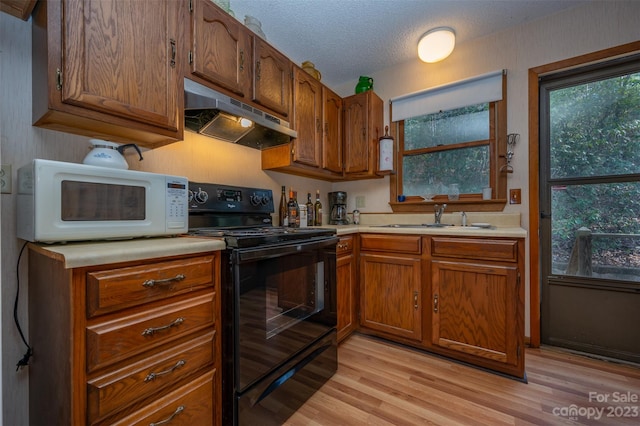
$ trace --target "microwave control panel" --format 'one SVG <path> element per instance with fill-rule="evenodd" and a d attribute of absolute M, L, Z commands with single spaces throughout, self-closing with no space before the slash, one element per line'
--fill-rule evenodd
<path fill-rule="evenodd" d="M 166 223 L 167 229 L 181 229 L 186 230 L 188 226 L 188 179 L 180 177 L 168 176 L 166 182 Z"/>

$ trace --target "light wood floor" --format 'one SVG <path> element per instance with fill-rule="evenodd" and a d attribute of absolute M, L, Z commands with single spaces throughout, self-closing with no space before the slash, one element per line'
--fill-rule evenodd
<path fill-rule="evenodd" d="M 526 368 L 528 384 L 455 363 L 445 359 L 362 335 L 355 334 L 339 346 L 339 367 L 335 376 L 317 392 L 287 421 L 286 425 L 422 425 L 426 424 L 449 425 L 529 425 L 579 424 L 600 425 L 640 424 L 640 368 L 597 360 L 552 349 L 526 349 Z"/>

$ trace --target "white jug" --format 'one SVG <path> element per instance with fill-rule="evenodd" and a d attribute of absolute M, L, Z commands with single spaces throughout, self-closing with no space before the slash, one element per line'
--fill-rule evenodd
<path fill-rule="evenodd" d="M 105 167 L 128 170 L 129 166 L 122 154 L 126 148 L 131 147 L 135 148 L 139 155 L 139 161 L 143 160 L 141 152 L 139 148 L 136 144 L 127 144 L 121 145 L 113 142 L 96 139 L 90 139 L 91 148 L 91 151 L 86 156 L 83 161 L 84 164 Z"/>

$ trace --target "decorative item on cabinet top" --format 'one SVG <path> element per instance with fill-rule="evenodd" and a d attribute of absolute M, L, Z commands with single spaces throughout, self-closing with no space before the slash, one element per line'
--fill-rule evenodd
<path fill-rule="evenodd" d="M 356 94 L 364 92 L 369 90 L 373 90 L 373 78 L 366 76 L 360 76 L 357 84 L 355 88 L 355 92 Z"/>
<path fill-rule="evenodd" d="M 304 71 L 319 81 L 321 80 L 321 72 L 315 68 L 315 66 L 312 62 L 308 61 L 304 61 L 301 66 Z"/>
<path fill-rule="evenodd" d="M 261 38 L 266 41 L 266 36 L 262 29 L 261 25 L 261 21 L 254 17 L 249 15 L 245 15 L 244 25 L 248 28 Z"/>
<path fill-rule="evenodd" d="M 230 0 L 211 0 L 212 2 L 216 4 L 226 12 L 232 16 L 235 17 L 235 16 L 234 12 L 230 9 Z"/>

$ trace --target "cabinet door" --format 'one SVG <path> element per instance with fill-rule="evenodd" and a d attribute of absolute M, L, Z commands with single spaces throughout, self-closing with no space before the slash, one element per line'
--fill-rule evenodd
<path fill-rule="evenodd" d="M 178 129 L 178 110 L 181 82 L 180 70 L 176 63 L 178 46 L 177 33 L 178 10 L 176 2 L 166 1 L 159 2 L 107 0 L 99 1 L 75 1 L 65 0 L 62 5 L 63 15 L 62 50 L 63 64 L 61 79 L 61 90 L 62 102 L 91 110 L 98 111 L 173 130 Z"/>
<path fill-rule="evenodd" d="M 330 171 L 338 173 L 342 173 L 343 167 L 343 158 L 342 121 L 342 99 L 332 91 L 323 86 L 323 117 L 324 125 L 322 141 L 323 153 L 323 168 Z"/>
<path fill-rule="evenodd" d="M 414 340 L 421 340 L 422 333 L 421 326 L 421 263 L 420 257 L 381 255 L 383 254 L 361 253 L 360 262 L 360 324 L 367 328 Z"/>
<path fill-rule="evenodd" d="M 254 101 L 285 117 L 289 117 L 291 108 L 292 64 L 289 59 L 258 37 L 254 37 L 254 77 L 253 100 Z"/>
<path fill-rule="evenodd" d="M 343 99 L 344 117 L 344 170 L 347 177 L 369 177 L 375 175 L 377 158 L 377 145 L 381 132 L 383 117 L 383 102 L 373 91 L 369 90 Z"/>
<path fill-rule="evenodd" d="M 190 72 L 213 83 L 244 97 L 248 98 L 251 88 L 252 66 L 251 37 L 247 29 L 237 20 L 208 0 L 194 0 L 191 21 L 191 65 Z"/>
<path fill-rule="evenodd" d="M 367 127 L 367 100 L 363 93 L 344 99 L 344 149 L 345 147 L 344 169 L 345 173 L 366 172 L 368 164 L 367 158 L 369 154 L 368 146 Z"/>
<path fill-rule="evenodd" d="M 294 89 L 294 127 L 298 133 L 298 137 L 293 141 L 293 160 L 298 163 L 305 164 L 311 166 L 320 167 L 321 163 L 322 147 L 322 122 L 322 88 L 320 82 L 299 68 L 295 68 Z"/>
<path fill-rule="evenodd" d="M 356 284 L 357 280 L 356 271 L 356 261 L 354 253 L 338 256 L 336 265 L 337 271 L 337 325 L 338 341 L 342 340 L 350 334 L 357 326 Z"/>
<path fill-rule="evenodd" d="M 432 265 L 432 343 L 437 346 L 469 355 L 516 366 L 518 359 L 519 330 L 517 324 L 518 288 L 519 284 L 518 269 L 514 266 L 505 266 L 433 260 Z"/>

